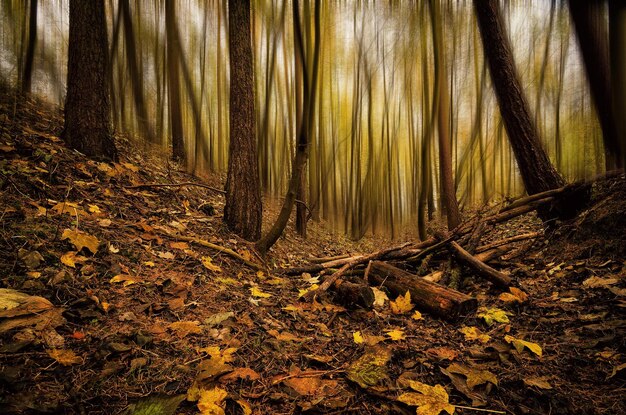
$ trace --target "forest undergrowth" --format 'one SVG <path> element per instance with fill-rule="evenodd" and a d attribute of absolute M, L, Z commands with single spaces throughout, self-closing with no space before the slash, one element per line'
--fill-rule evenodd
<path fill-rule="evenodd" d="M 576 218 L 545 229 L 533 212 L 502 224 L 481 239 L 484 244 L 525 232 L 541 232 L 541 237 L 519 243 L 518 248 L 491 265 L 513 278 L 515 288 L 507 292 L 473 276 L 472 271 L 435 256 L 425 257 L 416 273 L 427 274 L 434 261 L 450 263 L 440 282 L 478 299 L 480 311 L 449 321 L 416 309 L 407 297 L 385 299 L 385 290 L 377 290 L 374 309 L 345 308 L 330 290 L 309 303 L 298 298 L 321 281 L 312 274 L 285 276 L 282 270 L 304 264 L 314 257 L 366 253 L 406 241 L 363 240 L 357 243 L 312 222 L 306 241 L 295 234 L 292 225 L 263 262 L 250 244 L 228 232 L 222 220 L 224 201 L 220 192 L 201 186 L 152 186 L 192 182 L 222 189 L 222 178 L 216 175 L 199 179 L 163 162 L 163 155 L 138 148 L 124 137 L 118 137 L 121 159 L 115 164 L 93 161 L 65 147 L 59 136 L 62 126 L 61 112 L 39 101 L 3 92 L 0 99 L 0 405 L 1 413 L 151 414 L 200 413 L 259 414 L 319 413 L 404 414 L 437 414 L 441 411 L 466 415 L 481 410 L 509 414 L 626 414 L 624 395 L 626 383 L 626 299 L 626 185 L 623 175 L 593 186 L 593 204 Z"/>

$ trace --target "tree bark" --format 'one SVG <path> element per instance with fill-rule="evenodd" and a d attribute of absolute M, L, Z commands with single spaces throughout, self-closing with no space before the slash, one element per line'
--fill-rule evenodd
<path fill-rule="evenodd" d="M 626 166 L 626 117 L 623 116 L 626 112 L 626 3 L 622 0 L 609 0 L 609 31 L 610 53 L 611 81 L 611 86 L 613 110 L 613 114 L 622 114 L 621 117 L 615 117 L 619 148 L 621 155 L 621 167 Z"/>
<path fill-rule="evenodd" d="M 569 0 L 568 4 L 580 47 L 595 109 L 602 129 L 605 155 L 605 167 L 607 171 L 611 170 L 619 166 L 620 159 L 619 154 L 619 141 L 616 123 L 617 119 L 614 114 L 610 99 L 612 87 L 609 59 L 609 49 L 607 29 L 600 1 L 589 1 Z"/>
<path fill-rule="evenodd" d="M 178 30 L 175 12 L 175 1 L 166 1 L 166 11 L 165 15 L 166 31 L 167 55 L 166 53 L 168 86 L 170 129 L 172 140 L 172 144 L 173 158 L 183 164 L 186 164 L 187 158 L 186 154 L 181 110 L 179 57 L 181 45 L 179 39 Z"/>
<path fill-rule="evenodd" d="M 528 103 L 522 89 L 514 63 L 511 48 L 497 0 L 474 0 L 474 5 L 480 30 L 484 51 L 489 67 L 491 76 L 506 130 L 518 164 L 525 187 L 529 194 L 537 193 L 563 186 L 565 182 L 554 168 L 541 144 L 536 126 L 530 114 Z"/>
<path fill-rule="evenodd" d="M 410 291 L 411 299 L 419 308 L 434 314 L 451 320 L 470 313 L 476 310 L 478 304 L 477 300 L 465 294 L 439 285 L 382 262 L 372 261 L 368 268 L 367 276 L 370 282 L 386 287 L 395 295 L 404 295 L 406 291 Z"/>
<path fill-rule="evenodd" d="M 22 85 L 21 83 L 22 92 L 30 93 L 31 92 L 34 55 L 37 37 L 37 26 L 38 0 L 30 0 L 29 18 L 28 41 L 22 78 Z"/>
<path fill-rule="evenodd" d="M 459 259 L 472 268 L 480 275 L 499 287 L 503 287 L 505 288 L 511 285 L 511 279 L 505 274 L 494 269 L 478 259 L 462 248 L 459 244 L 453 241 L 450 244 Z"/>
<path fill-rule="evenodd" d="M 247 240 L 254 241 L 261 237 L 262 209 L 260 183 L 258 166 L 254 104 L 253 64 L 251 39 L 250 0 L 230 0 L 228 9 L 229 21 L 230 71 L 230 134 L 228 172 L 226 186 L 226 203 L 224 211 L 224 219 L 229 228 Z"/>
<path fill-rule="evenodd" d="M 62 136 L 67 145 L 89 156 L 106 160 L 117 160 L 117 152 L 113 137 L 111 123 L 111 107 L 106 73 L 107 63 L 107 36 L 104 0 L 70 0 L 70 25 L 67 93 L 64 110 L 65 116 L 65 124 Z"/>

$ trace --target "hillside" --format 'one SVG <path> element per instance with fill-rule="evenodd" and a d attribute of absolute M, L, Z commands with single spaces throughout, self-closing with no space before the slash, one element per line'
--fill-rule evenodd
<path fill-rule="evenodd" d="M 224 203 L 220 176 L 196 178 L 168 162 L 163 154 L 138 147 L 124 137 L 118 137 L 122 160 L 114 165 L 91 160 L 65 147 L 59 138 L 62 122 L 60 111 L 40 101 L 3 91 L 0 100 L 0 178 L 2 227 L 0 233 L 0 406 L 2 413 L 153 414 L 209 414 L 356 413 L 363 414 L 414 413 L 416 404 L 428 415 L 446 410 L 461 414 L 475 413 L 475 408 L 509 414 L 626 414 L 623 392 L 626 385 L 625 313 L 626 277 L 626 187 L 623 175 L 594 187 L 594 205 L 573 220 L 546 232 L 533 213 L 498 226 L 484 241 L 494 241 L 521 232 L 541 232 L 541 236 L 497 264 L 513 278 L 518 288 L 507 295 L 464 270 L 460 281 L 446 275 L 446 281 L 478 299 L 481 311 L 450 322 L 400 303 L 379 299 L 373 310 L 345 308 L 331 291 L 309 303 L 298 298 L 320 280 L 316 275 L 283 276 L 282 270 L 306 263 L 308 258 L 369 252 L 406 241 L 365 240 L 355 243 L 312 222 L 308 240 L 296 236 L 291 226 L 265 261 L 256 255 L 252 245 L 228 232 L 222 221 Z M 161 186 L 191 182 L 199 185 Z"/>

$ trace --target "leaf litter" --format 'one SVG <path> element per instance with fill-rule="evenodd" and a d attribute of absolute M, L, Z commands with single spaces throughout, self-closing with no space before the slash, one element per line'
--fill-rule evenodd
<path fill-rule="evenodd" d="M 280 269 L 301 265 L 311 252 L 326 256 L 373 251 L 391 242 L 369 237 L 357 243 L 329 232 L 312 222 L 307 241 L 289 230 L 272 251 L 270 268 L 262 271 L 244 262 L 257 263 L 252 246 L 229 233 L 222 225 L 223 197 L 195 187 L 128 188 L 144 183 L 197 181 L 183 172 L 167 169 L 161 154 L 144 152 L 125 139 L 121 163 L 98 163 L 66 150 L 58 136 L 61 128 L 60 111 L 30 99 L 20 106 L 20 122 L 1 125 L 6 150 L 2 166 L 14 185 L 3 187 L 4 212 L 0 243 L 0 274 L 5 275 L 0 293 L 0 350 L 2 399 L 9 413 L 29 410 L 72 413 L 120 413 L 135 414 L 344 412 L 386 414 L 398 409 L 420 413 L 474 413 L 463 406 L 518 413 L 574 413 L 626 413 L 619 391 L 624 389 L 625 265 L 619 215 L 604 229 L 602 219 L 624 211 L 624 184 L 613 184 L 612 193 L 595 190 L 605 201 L 602 208 L 592 208 L 581 218 L 501 264 L 517 281 L 509 292 L 495 292 L 481 281 L 465 277 L 460 289 L 479 298 L 481 310 L 456 322 L 444 321 L 415 306 L 408 293 L 398 297 L 376 286 L 374 310 L 346 309 L 331 293 L 306 304 L 297 297 L 321 282 L 318 276 L 280 277 Z M 541 223 L 531 214 L 495 228 L 485 244 L 525 231 L 540 231 Z M 220 177 L 205 176 L 203 182 L 220 188 Z M 199 206 L 212 205 L 216 215 L 206 217 Z M 9 114 L 10 103 L 0 102 L 0 112 Z M 448 274 L 438 275 L 441 285 L 449 282 Z M 22 242 L 19 250 L 9 242 L 17 238 Z M 33 154 L 47 154 L 44 162 Z"/>

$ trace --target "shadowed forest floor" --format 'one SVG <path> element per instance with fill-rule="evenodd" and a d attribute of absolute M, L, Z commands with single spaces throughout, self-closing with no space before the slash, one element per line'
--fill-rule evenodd
<path fill-rule="evenodd" d="M 410 380 L 444 387 L 458 414 L 479 413 L 459 406 L 488 409 L 508 414 L 625 414 L 626 352 L 624 336 L 626 329 L 626 186 L 623 176 L 594 187 L 594 205 L 570 223 L 561 223 L 509 258 L 501 259 L 496 268 L 508 271 L 524 294 L 508 296 L 465 270 L 460 277 L 446 276 L 441 280 L 478 299 L 482 312 L 449 322 L 429 314 L 395 313 L 387 300 L 370 311 L 341 308 L 330 292 L 311 304 L 299 301 L 298 296 L 318 281 L 312 275 L 281 276 L 280 270 L 306 263 L 308 258 L 378 250 L 392 242 L 372 239 L 355 243 L 312 222 L 306 241 L 289 230 L 269 255 L 266 271 L 258 271 L 235 257 L 206 246 L 205 241 L 234 251 L 247 261 L 260 264 L 250 244 L 228 232 L 222 222 L 223 195 L 201 187 L 129 187 L 147 183 L 201 182 L 167 163 L 161 155 L 148 153 L 120 138 L 121 163 L 99 163 L 67 149 L 58 137 L 62 128 L 61 112 L 33 99 L 17 99 L 5 90 L 0 97 L 0 292 L 0 411 L 4 413 L 139 414 L 210 413 L 212 402 L 230 414 L 350 413 L 369 414 L 414 414 L 416 409 L 396 400 L 410 390 Z M 544 231 L 533 213 L 499 226 L 483 243 L 525 232 Z M 227 391 L 227 398 L 204 397 L 200 390 Z M 222 189 L 220 177 L 203 178 L 202 183 Z M 365 365 L 366 360 L 384 359 L 383 365 Z"/>

